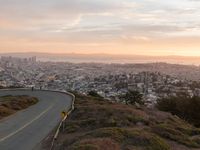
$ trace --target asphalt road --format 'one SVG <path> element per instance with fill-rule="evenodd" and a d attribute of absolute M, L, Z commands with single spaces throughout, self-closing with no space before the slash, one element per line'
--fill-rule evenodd
<path fill-rule="evenodd" d="M 64 110 L 69 110 L 71 106 L 72 100 L 71 96 L 57 92 L 41 91 L 18 90 L 20 91 L 0 91 L 0 96 L 11 95 L 27 95 L 36 97 L 40 100 L 38 103 L 24 110 L 20 111 L 15 114 L 1 120 L 0 121 L 0 150 L 32 150 L 57 126 L 61 119 L 61 112 Z"/>

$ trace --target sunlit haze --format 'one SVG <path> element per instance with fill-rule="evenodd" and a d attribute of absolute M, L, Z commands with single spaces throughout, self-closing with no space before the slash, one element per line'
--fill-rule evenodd
<path fill-rule="evenodd" d="M 0 0 L 0 53 L 21 52 L 70 53 L 76 53 L 89 54 L 97 53 L 120 54 L 143 55 L 173 55 L 196 56 L 200 56 L 200 1 L 196 0 L 115 0 L 28 0 Z"/>

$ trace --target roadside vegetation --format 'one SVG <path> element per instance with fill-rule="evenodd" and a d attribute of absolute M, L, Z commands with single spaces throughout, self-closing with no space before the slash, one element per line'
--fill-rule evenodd
<path fill-rule="evenodd" d="M 176 116 L 171 115 L 170 113 L 154 110 L 148 109 L 143 106 L 139 108 L 133 105 L 128 105 L 116 103 L 109 102 L 104 100 L 103 98 L 91 96 L 87 96 L 76 94 L 76 109 L 66 121 L 65 126 L 56 142 L 55 149 L 58 150 L 62 149 L 73 150 L 196 150 L 200 149 L 200 129 L 193 126 Z"/>
<path fill-rule="evenodd" d="M 36 104 L 38 101 L 38 99 L 34 97 L 24 96 L 11 96 L 10 95 L 6 96 L 0 97 L 0 119 L 1 119 L 8 116 L 13 114 L 20 110 L 25 109 L 32 105 Z"/>
<path fill-rule="evenodd" d="M 14 89 L 19 88 L 23 88 L 25 87 L 19 86 L 10 86 L 6 87 L 0 86 L 0 89 Z"/>

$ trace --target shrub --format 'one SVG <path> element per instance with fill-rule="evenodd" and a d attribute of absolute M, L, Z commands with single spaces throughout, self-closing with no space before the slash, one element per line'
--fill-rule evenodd
<path fill-rule="evenodd" d="M 198 127 L 200 127 L 200 97 L 197 97 L 195 96 L 191 98 L 192 97 L 184 96 L 183 95 L 181 96 L 171 97 L 167 98 L 159 99 L 157 103 L 157 108 L 160 110 L 169 112 L 173 114 L 174 115 L 176 115 L 194 125 Z"/>
<path fill-rule="evenodd" d="M 143 105 L 144 103 L 142 99 L 143 96 L 140 92 L 136 91 L 129 91 L 124 95 L 120 96 L 120 99 L 125 100 L 126 104 L 136 105 L 135 104 L 137 103 Z"/>
<path fill-rule="evenodd" d="M 93 91 L 91 91 L 87 93 L 89 94 L 87 95 L 98 98 L 102 98 L 102 96 L 100 96 L 97 92 Z"/>

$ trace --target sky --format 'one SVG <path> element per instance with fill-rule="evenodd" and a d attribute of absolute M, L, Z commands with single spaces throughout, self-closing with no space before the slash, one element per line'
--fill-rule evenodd
<path fill-rule="evenodd" d="M 173 55 L 196 56 L 200 56 L 200 0 L 115 0 L 0 0 L 0 53 L 17 52 L 38 52 L 61 53 L 84 53 L 82 54 L 95 53 L 121 54 L 142 55 Z"/>

